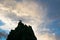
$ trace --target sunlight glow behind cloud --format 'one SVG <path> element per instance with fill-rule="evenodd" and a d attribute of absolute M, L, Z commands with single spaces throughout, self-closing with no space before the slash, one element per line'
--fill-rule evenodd
<path fill-rule="evenodd" d="M 46 14 L 47 13 L 47 10 L 46 9 L 43 9 L 43 5 L 36 2 L 35 0 L 22 0 L 23 1 L 17 2 L 17 0 L 2 0 L 2 3 L 0 3 L 0 20 L 2 20 L 6 24 L 0 27 L 1 29 L 3 29 L 3 30 L 11 30 L 11 29 L 14 29 L 17 26 L 18 20 L 22 20 L 24 23 L 28 25 L 31 25 L 34 31 L 36 33 L 36 36 L 37 36 L 38 40 L 55 40 L 55 35 L 54 36 L 52 34 L 51 35 L 49 35 L 50 33 L 47 32 L 47 33 L 45 32 L 45 34 L 41 34 L 39 33 L 40 29 L 43 30 L 43 29 L 40 28 L 38 32 L 38 27 L 41 27 L 39 26 L 41 24 L 43 25 L 42 23 L 44 23 L 45 22 L 44 19 L 46 17 L 47 14 Z M 47 29 L 47 28 L 46 28 Z M 46 30 L 45 31 L 46 31 Z M 39 35 L 38 35 L 39 34 Z"/>

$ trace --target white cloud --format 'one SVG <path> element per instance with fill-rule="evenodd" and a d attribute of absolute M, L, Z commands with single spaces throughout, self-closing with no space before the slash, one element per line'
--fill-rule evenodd
<path fill-rule="evenodd" d="M 39 8 L 42 8 L 42 6 L 41 7 L 36 3 L 35 2 L 25 2 L 25 3 L 18 3 L 16 4 L 15 9 L 12 9 L 10 7 L 6 7 L 7 4 L 4 4 L 3 5 L 2 4 L 0 5 L 1 8 L 0 9 L 2 10 L 0 11 L 0 15 L 2 15 L 2 17 L 5 17 L 6 20 L 6 24 L 8 22 L 7 19 L 10 20 L 10 21 L 13 20 L 13 21 L 18 21 L 18 19 L 20 19 L 20 18 L 23 20 L 24 19 L 24 22 L 30 23 L 31 25 L 35 25 L 34 22 L 36 22 L 36 24 L 42 22 L 42 14 L 43 14 L 43 10 Z M 13 6 L 10 6 L 13 7 Z M 15 18 L 16 17 L 16 18 Z M 16 19 L 16 20 L 15 20 Z"/>
<path fill-rule="evenodd" d="M 49 33 L 44 33 L 46 34 L 38 34 L 38 40 L 56 40 L 55 35 L 53 35 Z"/>
<path fill-rule="evenodd" d="M 26 23 L 27 25 L 31 25 L 34 31 L 36 33 L 36 36 L 37 36 L 38 40 L 55 40 L 54 36 L 51 35 L 51 38 L 50 35 L 48 34 L 48 31 L 47 34 L 46 33 L 42 35 L 42 34 L 39 33 L 38 31 L 40 31 L 40 29 L 39 30 L 37 30 L 40 24 L 42 24 L 43 25 L 43 23 L 45 23 L 44 25 L 46 25 L 47 23 L 46 24 L 44 20 L 45 20 L 45 17 L 46 17 L 46 9 L 43 9 L 43 7 L 42 4 L 38 4 L 35 0 L 32 1 L 32 0 L 29 0 L 27 1 L 27 0 L 24 0 L 22 2 L 17 2 L 17 1 L 15 1 L 14 0 L 12 1 L 12 0 L 6 0 L 6 1 L 4 1 L 0 4 L 0 20 L 2 20 L 6 24 L 1 27 L 0 28 L 5 30 L 11 30 L 11 29 L 14 29 L 17 26 L 18 20 L 20 20 L 21 19 L 23 22 Z M 41 29 L 41 30 L 44 30 L 42 31 L 43 32 L 43 31 L 47 31 L 47 30 L 50 31 L 49 29 Z M 47 21 L 48 22 L 48 21 Z M 43 26 L 42 27 L 43 27 Z M 39 35 L 38 35 L 39 34 Z"/>

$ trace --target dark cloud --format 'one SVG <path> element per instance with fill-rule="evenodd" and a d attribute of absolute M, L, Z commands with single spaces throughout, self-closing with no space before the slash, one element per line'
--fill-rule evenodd
<path fill-rule="evenodd" d="M 22 2 L 22 0 L 14 0 L 17 2 Z"/>
<path fill-rule="evenodd" d="M 6 17 L 11 19 L 13 21 L 17 21 L 21 19 L 22 19 L 22 18 L 18 16 L 14 13 L 12 12 L 8 12 L 6 15 Z"/>
<path fill-rule="evenodd" d="M 22 20 L 24 22 L 31 22 L 29 21 L 36 20 L 30 16 L 18 16 L 14 13 L 13 12 L 9 12 L 4 16 L 12 20 L 13 21 L 17 21 Z"/>
<path fill-rule="evenodd" d="M 56 40 L 60 40 L 60 35 L 56 35 Z"/>
<path fill-rule="evenodd" d="M 5 0 L 0 0 L 0 4 L 1 3 Z"/>

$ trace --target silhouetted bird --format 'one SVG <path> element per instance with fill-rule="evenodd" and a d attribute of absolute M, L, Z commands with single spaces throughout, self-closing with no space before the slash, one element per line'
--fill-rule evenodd
<path fill-rule="evenodd" d="M 19 21 L 17 28 L 16 26 L 15 30 L 11 30 L 10 34 L 8 35 L 7 40 L 37 40 L 36 36 L 35 36 L 31 26 L 24 25 L 20 19 L 20 23 Z"/>

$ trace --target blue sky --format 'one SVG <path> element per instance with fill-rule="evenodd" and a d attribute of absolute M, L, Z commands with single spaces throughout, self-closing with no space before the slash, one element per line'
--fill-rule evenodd
<path fill-rule="evenodd" d="M 49 26 L 47 26 L 51 31 L 55 33 L 55 34 L 60 36 L 60 30 L 59 32 L 60 28 L 60 0 L 44 0 L 46 1 L 42 0 L 42 2 L 47 4 L 48 12 L 47 17 L 51 20 L 53 21 L 47 25 Z"/>
<path fill-rule="evenodd" d="M 42 2 L 47 4 L 48 12 L 47 16 L 51 21 L 52 19 L 52 22 L 48 24 L 48 27 L 58 35 L 60 35 L 60 30 L 59 32 L 60 28 L 60 0 L 42 0 Z"/>
<path fill-rule="evenodd" d="M 1 2 L 0 2 L 1 5 L 0 5 L 0 8 L 2 6 L 1 12 L 0 12 L 0 29 L 4 30 L 6 32 L 5 29 L 7 30 L 7 29 L 10 29 L 11 30 L 10 28 L 11 28 L 17 24 L 17 22 L 19 19 L 22 19 L 23 22 L 27 24 L 29 24 L 33 26 L 38 26 L 38 27 L 36 27 L 38 29 L 37 31 L 38 31 L 38 33 L 40 34 L 39 32 L 40 32 L 40 29 L 41 29 L 41 32 L 47 31 L 48 34 L 49 34 L 49 32 L 51 32 L 53 34 L 54 33 L 54 37 L 56 37 L 56 39 L 52 39 L 52 40 L 59 40 L 60 39 L 60 31 L 59 30 L 60 30 L 60 0 L 32 0 L 31 1 L 29 0 L 27 1 L 27 0 L 13 0 L 13 1 L 12 0 L 9 2 L 9 1 L 0 0 Z M 19 13 L 19 7 L 21 7 L 21 8 L 20 8 L 21 10 L 20 11 L 23 11 L 23 12 L 20 12 L 21 14 L 18 14 Z M 23 5 L 25 5 L 25 3 L 26 3 L 27 7 Z M 42 38 L 41 40 L 46 40 Z M 32 28 L 35 30 L 35 27 Z M 45 36 L 46 32 L 44 33 Z M 13 2 L 13 5 L 12 5 L 12 2 Z M 28 12 L 25 11 L 28 10 Z M 6 27 L 6 26 L 9 26 L 9 27 Z M 31 8 L 30 10 L 29 8 Z M 7 11 L 8 9 L 9 11 Z M 18 11 L 17 13 L 16 11 Z M 6 21 L 5 23 L 4 21 Z M 40 37 L 39 35 L 38 37 Z M 49 35 L 46 35 L 49 36 Z M 24 2 L 22 3 L 22 2 Z M 32 2 L 30 3 L 30 2 Z M 7 3 L 9 3 L 7 4 Z M 29 5 L 31 5 L 29 6 Z M 24 9 L 22 10 L 22 9 Z M 16 10 L 14 11 L 14 10 Z M 33 10 L 31 11 L 31 10 Z M 34 11 L 32 12 L 32 11 Z M 3 27 L 3 26 L 5 26 Z M 10 27 L 10 26 L 12 26 Z M 4 29 L 4 28 L 6 28 Z M 4 32 L 2 31 L 2 32 Z M 50 31 L 48 32 L 48 31 Z M 21 2 L 21 3 L 20 3 Z M 26 2 L 27 2 L 27 3 Z M 28 4 L 27 4 L 28 3 Z M 9 4 L 9 5 L 8 4 Z M 22 7 L 21 6 L 22 6 Z M 15 8 L 16 7 L 16 8 Z M 6 11 L 5 10 L 6 10 Z M 26 13 L 25 12 L 26 12 Z M 8 23 L 9 22 L 9 23 Z M 35 22 L 36 22 L 36 23 Z M 34 23 L 35 23 L 35 24 Z M 45 29 L 44 28 L 45 28 Z M 51 35 L 52 36 L 52 35 Z M 47 40 L 48 40 L 48 39 Z"/>
<path fill-rule="evenodd" d="M 4 25 L 4 21 L 3 23 L 0 19 L 0 26 Z"/>

